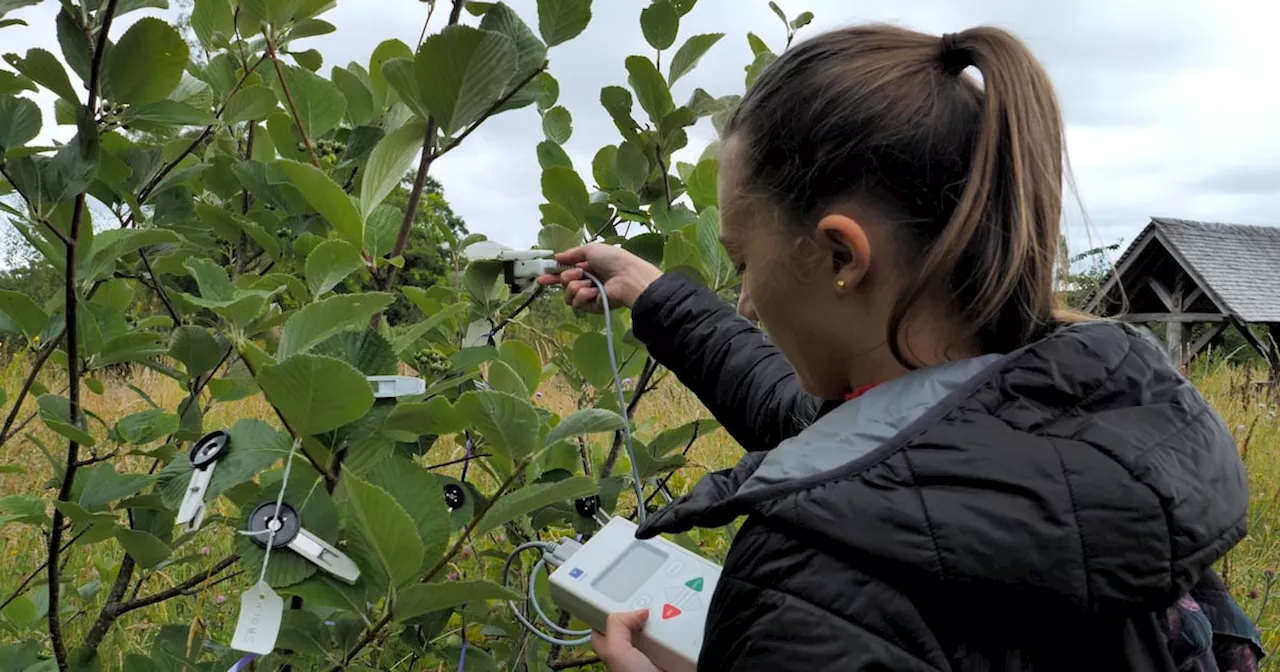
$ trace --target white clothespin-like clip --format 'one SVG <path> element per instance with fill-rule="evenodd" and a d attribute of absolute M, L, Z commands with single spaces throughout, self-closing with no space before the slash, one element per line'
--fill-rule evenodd
<path fill-rule="evenodd" d="M 328 543 L 302 527 L 301 515 L 289 504 L 283 501 L 279 505 L 279 512 L 276 516 L 276 501 L 268 501 L 258 506 L 250 515 L 248 532 L 255 543 L 266 549 L 269 537 L 272 550 L 286 547 L 338 578 L 350 584 L 355 584 L 361 573 L 354 561 Z M 274 535 L 269 534 L 274 529 Z"/>
<path fill-rule="evenodd" d="M 426 381 L 420 378 L 395 375 L 387 375 L 385 376 L 368 376 L 367 379 L 372 387 L 375 398 L 391 398 L 426 394 Z"/>
<path fill-rule="evenodd" d="M 189 485 L 180 506 L 175 522 L 184 525 L 186 531 L 192 532 L 198 529 L 202 523 L 206 512 L 204 498 L 212 478 L 217 460 L 230 449 L 230 436 L 222 431 L 216 431 L 206 435 L 193 444 L 188 456 L 193 468 Z"/>

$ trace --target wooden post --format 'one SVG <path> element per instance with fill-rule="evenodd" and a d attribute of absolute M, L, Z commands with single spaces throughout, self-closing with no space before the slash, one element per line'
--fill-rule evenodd
<path fill-rule="evenodd" d="M 1167 341 L 1167 347 L 1174 362 L 1183 362 L 1185 336 L 1183 323 L 1176 319 L 1171 319 L 1166 323 Z M 1183 300 L 1185 293 L 1185 274 L 1179 273 L 1176 278 L 1173 289 L 1169 297 L 1168 308 L 1171 316 L 1176 316 L 1183 312 Z"/>
<path fill-rule="evenodd" d="M 1270 337 L 1268 358 L 1270 367 L 1270 377 L 1272 385 L 1280 384 L 1280 323 L 1274 323 L 1269 325 L 1268 332 Z"/>

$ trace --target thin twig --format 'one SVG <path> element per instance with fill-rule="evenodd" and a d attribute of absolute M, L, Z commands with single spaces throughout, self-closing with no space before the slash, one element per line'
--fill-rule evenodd
<path fill-rule="evenodd" d="M 120 615 L 176 597 L 211 577 L 220 573 L 239 560 L 239 555 L 233 553 L 223 558 L 208 569 L 194 575 L 185 581 L 172 587 L 119 605 L 116 615 Z"/>
<path fill-rule="evenodd" d="M 328 469 L 320 464 L 309 452 L 304 445 L 300 444 L 300 452 L 316 471 L 325 479 L 327 488 L 332 492 L 332 487 L 336 484 L 336 480 Z M 290 425 L 274 404 L 269 404 L 284 427 L 293 438 L 300 439 L 301 437 Z M 256 369 L 249 359 L 244 353 L 240 353 L 241 360 L 252 377 L 257 381 L 258 374 Z"/>
<path fill-rule="evenodd" d="M 565 670 L 583 667 L 589 665 L 601 663 L 601 659 L 595 655 L 584 658 L 575 660 L 563 661 L 557 661 L 549 663 L 548 667 L 553 670 Z"/>
<path fill-rule="evenodd" d="M 75 197 L 66 246 L 64 310 L 66 323 L 66 342 L 69 412 L 70 425 L 80 426 L 80 411 L 79 394 L 80 380 L 78 342 L 76 331 L 78 306 L 77 285 L 77 248 L 80 226 L 86 206 L 86 192 L 81 192 Z M 67 653 L 62 631 L 59 600 L 60 594 L 60 573 L 61 533 L 64 520 L 62 512 L 55 507 L 48 547 L 48 620 L 51 645 L 59 671 L 65 672 L 69 669 Z M 101 71 L 108 35 L 119 0 L 109 0 L 101 16 L 98 38 L 91 61 L 85 112 L 91 116 L 97 106 Z M 57 501 L 69 501 L 76 472 L 79 444 L 73 438 L 68 444 L 65 470 L 59 489 Z M 98 132 L 95 124 L 93 132 Z"/>
<path fill-rule="evenodd" d="M 480 126 L 484 121 L 495 113 L 530 82 L 548 67 L 549 63 L 545 60 L 540 66 L 532 71 L 510 90 L 486 109 L 479 118 L 448 144 L 436 153 L 433 159 L 438 159 L 456 147 Z"/>
<path fill-rule="evenodd" d="M 32 368 L 15 398 L 0 434 L 0 445 L 4 444 L 11 435 L 10 431 L 18 413 L 37 376 L 54 351 L 56 351 L 64 335 L 60 333 L 57 337 L 47 343 L 44 349 L 33 364 Z"/>
<path fill-rule="evenodd" d="M 627 405 L 625 418 L 629 423 L 633 416 L 640 400 L 649 389 L 650 380 L 659 367 L 658 362 L 651 357 L 647 358 L 637 383 L 636 388 L 631 400 Z M 601 479 L 606 478 L 610 475 L 615 465 L 624 442 L 623 432 L 619 430 L 615 434 L 611 448 L 601 468 Z"/>
<path fill-rule="evenodd" d="M 321 169 L 311 141 L 304 127 L 296 105 L 287 83 L 272 39 L 266 26 L 263 27 L 263 35 L 266 46 L 266 52 L 272 62 L 297 129 L 302 137 L 311 162 L 316 169 Z"/>
<path fill-rule="evenodd" d="M 167 296 L 160 280 L 152 269 L 150 262 L 144 250 L 138 251 L 141 260 L 154 285 L 153 289 L 156 291 L 170 317 L 173 321 L 175 326 L 181 324 L 181 319 Z"/>
<path fill-rule="evenodd" d="M 66 235 L 45 218 L 39 216 L 38 212 L 34 204 L 23 191 L 20 190 L 10 174 L 6 171 L 4 166 L 0 164 L 0 174 L 13 186 L 15 191 L 19 194 L 32 214 L 32 218 L 50 230 L 64 245 L 71 243 Z"/>
<path fill-rule="evenodd" d="M 430 471 L 482 458 L 491 457 L 491 454 L 481 453 L 461 458 L 452 460 L 446 462 L 425 467 L 425 470 Z"/>

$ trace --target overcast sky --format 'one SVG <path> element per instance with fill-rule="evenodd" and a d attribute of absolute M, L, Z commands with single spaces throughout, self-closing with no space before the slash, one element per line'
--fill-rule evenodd
<path fill-rule="evenodd" d="M 1083 208 L 1092 224 L 1092 237 L 1075 213 L 1068 226 L 1073 248 L 1131 240 L 1153 215 L 1249 224 L 1280 224 L 1280 89 L 1277 85 L 1274 27 L 1280 24 L 1280 4 L 1267 0 L 1076 0 L 1058 2 L 1017 0 L 777 0 L 790 17 L 809 9 L 817 18 L 800 36 L 859 22 L 886 21 L 937 34 L 985 23 L 1005 27 L 1024 39 L 1045 64 L 1057 88 L 1068 124 L 1068 147 Z M 531 245 L 539 227 L 539 169 L 533 145 L 542 138 L 538 113 L 528 108 L 495 117 L 432 168 L 450 202 L 471 229 L 512 245 Z M 652 54 L 638 27 L 639 13 L 649 0 L 595 0 L 593 21 L 580 38 L 550 50 L 550 68 L 561 84 L 561 101 L 574 116 L 574 135 L 566 146 L 579 171 L 590 184 L 590 159 L 601 145 L 619 142 L 618 133 L 597 100 L 602 86 L 625 83 L 624 57 L 633 53 Z M 780 51 L 785 33 L 765 0 L 702 0 L 682 22 L 678 43 L 696 33 L 724 32 L 727 36 L 704 58 L 699 68 L 676 85 L 675 98 L 683 103 L 698 85 L 717 95 L 741 92 L 750 52 L 745 35 L 752 30 Z M 297 43 L 317 49 L 325 56 L 325 68 L 354 61 L 366 64 L 375 45 L 391 37 L 415 45 L 427 7 L 417 0 L 338 0 L 337 8 L 322 17 L 338 26 L 338 32 Z M 32 26 L 0 29 L 0 52 L 20 52 L 37 45 L 58 53 L 53 25 L 58 2 L 50 0 L 8 16 L 27 20 Z M 69 136 L 67 127 L 53 128 L 51 96 L 39 96 L 47 123 L 42 138 Z M 509 0 L 509 4 L 536 30 L 536 0 Z M 690 135 L 693 155 L 714 137 L 706 121 Z M 139 17 L 162 12 L 147 10 L 129 14 L 113 28 L 113 38 Z M 447 0 L 442 0 L 432 30 L 437 30 L 447 15 Z M 464 12 L 464 22 L 478 21 Z"/>

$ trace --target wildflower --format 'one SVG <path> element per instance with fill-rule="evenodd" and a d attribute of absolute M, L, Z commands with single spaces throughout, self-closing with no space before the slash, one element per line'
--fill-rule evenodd
<path fill-rule="evenodd" d="M 1259 595 L 1259 591 L 1255 588 L 1250 590 L 1247 596 L 1249 600 L 1254 600 L 1258 599 Z"/>
<path fill-rule="evenodd" d="M 472 558 L 474 554 L 473 549 L 469 546 L 465 546 L 461 551 L 461 555 L 464 560 L 468 560 Z"/>
<path fill-rule="evenodd" d="M 449 573 L 446 577 L 448 581 L 457 581 L 460 577 L 459 573 L 455 571 Z"/>
<path fill-rule="evenodd" d="M 201 551 L 202 555 L 207 556 L 211 555 L 211 551 L 210 547 L 206 546 L 202 546 Z"/>
<path fill-rule="evenodd" d="M 222 606 L 226 601 L 226 596 L 220 594 L 215 597 L 215 603 Z"/>

